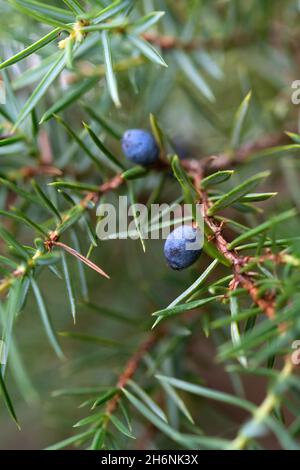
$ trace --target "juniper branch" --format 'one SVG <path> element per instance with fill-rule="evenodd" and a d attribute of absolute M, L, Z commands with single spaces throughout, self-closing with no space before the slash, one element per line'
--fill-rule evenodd
<path fill-rule="evenodd" d="M 118 188 L 124 181 L 121 175 L 116 175 L 108 181 L 102 184 L 97 192 L 90 192 L 75 206 L 65 213 L 60 224 L 59 224 L 51 231 L 50 231 L 48 236 L 44 241 L 45 248 L 50 251 L 54 245 L 59 246 L 58 239 L 59 239 L 61 226 L 69 219 L 75 207 L 81 210 L 83 214 L 89 207 L 90 200 L 96 204 L 102 194 L 104 194 L 111 190 Z M 43 255 L 43 251 L 37 249 L 32 257 L 27 260 L 25 264 L 23 262 L 19 268 L 11 273 L 11 274 L 0 281 L 0 294 L 4 294 L 10 287 L 15 280 L 28 275 L 35 269 L 38 258 Z"/>
<path fill-rule="evenodd" d="M 254 303 L 271 319 L 273 319 L 275 315 L 275 304 L 274 299 L 267 296 L 260 297 L 259 291 L 254 282 L 249 274 L 240 272 L 246 263 L 246 258 L 237 253 L 235 250 L 228 249 L 228 243 L 222 235 L 222 225 L 216 222 L 213 217 L 209 216 L 208 213 L 210 206 L 209 198 L 204 190 L 200 191 L 202 199 L 201 199 L 203 210 L 203 216 L 206 223 L 211 230 L 213 235 L 213 240 L 220 253 L 231 263 L 234 276 L 233 280 L 230 285 L 230 289 L 236 289 L 240 285 L 247 290 Z"/>
<path fill-rule="evenodd" d="M 133 377 L 137 370 L 139 366 L 141 361 L 146 353 L 154 346 L 161 335 L 157 334 L 153 334 L 142 343 L 138 349 L 128 361 L 124 370 L 120 376 L 117 382 L 116 387 L 120 390 L 107 404 L 105 413 L 106 417 L 105 424 L 108 425 L 110 415 L 114 413 L 118 405 L 122 395 L 122 389 L 126 387 L 129 381 Z"/>

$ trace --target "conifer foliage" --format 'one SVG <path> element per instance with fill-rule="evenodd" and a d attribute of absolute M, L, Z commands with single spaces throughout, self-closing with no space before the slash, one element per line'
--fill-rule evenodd
<path fill-rule="evenodd" d="M 3 102 L 0 106 L 0 240 L 1 426 L 8 426 L 8 436 L 0 446 L 18 447 L 18 428 L 30 434 L 32 416 L 40 415 L 39 436 L 32 436 L 34 447 L 100 449 L 299 449 L 300 419 L 299 382 L 300 344 L 300 268 L 299 116 L 293 83 L 299 76 L 299 1 L 295 0 L 190 0 L 10 0 L 1 2 L 1 86 Z M 134 240 L 100 240 L 95 230 L 100 219 L 97 209 L 108 202 L 118 207 L 118 196 L 127 196 L 131 204 L 192 204 L 193 210 L 187 224 L 195 223 L 195 212 L 200 209 L 204 224 L 204 246 L 195 256 L 173 259 L 174 240 L 164 258 L 164 240 L 148 240 L 141 229 L 138 209 L 131 211 Z M 165 224 L 159 217 L 155 222 L 159 230 Z"/>

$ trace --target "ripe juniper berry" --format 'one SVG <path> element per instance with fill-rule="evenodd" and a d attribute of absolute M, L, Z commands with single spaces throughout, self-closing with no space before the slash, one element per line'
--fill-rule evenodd
<path fill-rule="evenodd" d="M 175 270 L 182 270 L 192 265 L 199 257 L 202 251 L 200 247 L 201 235 L 200 230 L 189 225 L 183 225 L 178 227 L 170 233 L 166 240 L 164 248 L 164 255 L 170 267 Z"/>
<path fill-rule="evenodd" d="M 159 156 L 159 148 L 152 134 L 146 130 L 140 129 L 132 129 L 125 132 L 122 138 L 122 147 L 124 154 L 128 160 L 140 165 L 150 165 L 154 163 L 158 160 Z"/>

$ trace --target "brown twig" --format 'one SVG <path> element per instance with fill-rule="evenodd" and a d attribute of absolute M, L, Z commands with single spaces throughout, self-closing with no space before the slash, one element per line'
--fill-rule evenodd
<path fill-rule="evenodd" d="M 210 38 L 200 40 L 184 41 L 172 35 L 162 35 L 151 32 L 144 33 L 142 37 L 152 44 L 166 51 L 176 49 L 181 49 L 187 51 L 192 51 L 198 49 L 210 49 L 215 50 L 222 49 L 226 49 L 234 47 L 242 47 L 248 44 L 253 44 L 253 40 L 255 36 L 254 32 L 251 34 L 242 31 L 238 31 L 233 35 L 226 38 Z"/>
<path fill-rule="evenodd" d="M 109 421 L 109 416 L 115 411 L 118 406 L 119 402 L 121 398 L 121 390 L 126 387 L 126 386 L 137 370 L 139 366 L 141 361 L 146 353 L 154 346 L 157 340 L 161 336 L 158 334 L 154 334 L 142 343 L 140 347 L 129 360 L 122 374 L 120 375 L 116 386 L 120 391 L 108 402 L 106 406 L 106 410 L 107 422 Z"/>
<path fill-rule="evenodd" d="M 255 141 L 248 142 L 232 153 L 221 153 L 216 155 L 212 155 L 199 159 L 201 160 L 189 159 L 183 160 L 182 164 L 185 169 L 194 175 L 199 175 L 203 176 L 215 171 L 228 169 L 246 162 L 251 155 L 258 152 L 290 142 L 290 138 L 285 133 L 281 132 L 263 136 Z"/>
<path fill-rule="evenodd" d="M 81 207 L 87 208 L 90 201 L 97 203 L 100 197 L 104 194 L 121 186 L 124 182 L 125 181 L 121 174 L 118 174 L 106 182 L 102 184 L 97 192 L 95 191 L 89 192 L 80 203 Z"/>
<path fill-rule="evenodd" d="M 48 132 L 43 129 L 41 129 L 38 138 L 38 145 L 40 152 L 39 159 L 42 165 L 51 165 L 53 161 L 53 155 L 51 145 L 49 140 L 49 136 Z"/>
<path fill-rule="evenodd" d="M 272 320 L 275 316 L 275 303 L 273 297 L 264 296 L 260 296 L 259 291 L 255 283 L 249 273 L 242 273 L 241 271 L 247 262 L 245 257 L 241 256 L 234 250 L 230 250 L 228 247 L 228 243 L 222 234 L 222 226 L 212 217 L 208 215 L 210 204 L 206 191 L 201 191 L 203 217 L 207 225 L 210 229 L 212 231 L 214 242 L 218 250 L 230 263 L 233 269 L 234 279 L 230 286 L 232 289 L 236 289 L 240 285 L 247 290 L 254 303 Z"/>
<path fill-rule="evenodd" d="M 34 176 L 38 176 L 43 175 L 53 177 L 58 177 L 62 175 L 63 174 L 61 170 L 53 166 L 44 165 L 40 165 L 35 167 L 33 166 L 27 166 L 20 169 L 19 172 L 22 178 L 25 180 L 33 178 Z"/>

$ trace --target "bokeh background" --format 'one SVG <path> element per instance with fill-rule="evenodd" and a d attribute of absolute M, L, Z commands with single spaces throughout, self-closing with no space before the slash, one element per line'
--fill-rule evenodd
<path fill-rule="evenodd" d="M 149 127 L 149 113 L 154 114 L 180 156 L 198 158 L 225 152 L 228 147 L 235 113 L 246 94 L 252 89 L 251 103 L 243 134 L 243 142 L 253 141 L 265 135 L 297 130 L 299 107 L 291 102 L 292 82 L 300 78 L 299 38 L 300 2 L 296 0 L 185 0 L 140 0 L 135 7 L 141 13 L 156 10 L 167 11 L 158 28 L 159 33 L 197 44 L 193 50 L 179 55 L 176 48 L 163 49 L 162 54 L 170 67 L 163 69 L 148 63 L 117 75 L 123 108 L 117 109 L 112 105 L 104 77 L 81 99 L 102 115 L 120 131 L 133 127 Z M 65 283 L 48 271 L 43 271 L 39 283 L 57 331 L 100 337 L 96 341 L 60 335 L 60 342 L 66 356 L 64 363 L 59 361 L 48 344 L 32 293 L 16 322 L 15 337 L 18 346 L 17 367 L 9 370 L 8 383 L 22 428 L 18 432 L 2 403 L 0 407 L 0 449 L 41 449 L 71 435 L 73 424 L 86 415 L 86 408 L 77 407 L 94 394 L 92 389 L 114 384 L 127 359 L 151 326 L 151 313 L 166 306 L 192 283 L 210 262 L 205 254 L 193 268 L 183 272 L 171 272 L 163 258 L 163 240 L 147 241 L 145 255 L 138 240 L 100 241 L 91 258 L 110 274 L 112 280 L 106 281 L 84 267 L 90 298 L 88 304 L 82 300 L 77 261 L 68 256 L 68 264 L 73 276 L 78 303 L 76 326 L 72 321 Z M 251 377 L 240 380 L 224 372 L 224 364 L 217 364 L 216 357 L 217 345 L 224 337 L 223 331 L 213 331 L 209 337 L 205 334 L 205 319 L 209 314 L 218 317 L 226 312 L 226 307 L 218 304 L 178 319 L 170 328 L 171 336 L 160 344 L 160 368 L 174 377 L 184 368 L 186 376 L 199 376 L 199 382 L 222 391 L 235 392 L 242 387 L 247 391 L 247 398 L 259 404 L 265 395 L 265 380 Z M 270 201 L 257 205 L 267 213 L 267 217 L 289 207 L 300 206 L 299 161 L 296 154 L 280 160 L 275 157 L 258 159 L 240 170 L 233 181 L 234 185 L 259 170 L 272 169 L 272 175 L 264 185 L 264 191 L 278 191 L 279 195 Z M 7 1 L 0 1 L 0 55 L 6 58 L 39 38 L 49 29 L 14 9 Z M 66 139 L 56 123 L 51 121 L 43 127 L 55 166 L 72 172 L 80 181 L 100 183 L 101 177 L 77 148 Z M 246 415 L 223 405 L 209 404 L 197 397 L 185 396 L 186 403 L 199 425 L 209 433 L 218 434 L 221 428 L 224 437 L 234 435 Z M 10 68 L 6 75 L 21 103 L 28 97 L 36 83 L 26 79 L 26 71 L 35 67 L 58 46 L 52 43 L 41 52 Z M 0 148 L 0 171 L 13 171 L 35 159 L 20 144 L 10 148 Z M 130 445 L 134 448 L 171 448 L 175 445 L 158 433 L 143 428 L 139 419 L 136 423 L 137 441 Z M 79 132 L 82 120 L 88 119 L 86 111 L 77 102 L 63 112 L 64 118 Z M 144 202 L 159 183 L 158 176 L 154 175 L 135 185 L 139 201 Z M 173 177 L 169 176 L 159 200 L 170 203 L 180 195 L 180 189 Z M 265 219 L 262 213 L 239 213 L 230 209 L 227 213 L 241 223 L 257 224 Z M 64 90 L 62 80 L 58 79 L 39 108 L 40 115 Z M 281 237 L 299 235 L 300 223 L 296 218 L 277 228 L 276 235 Z M 13 223 L 10 228 L 23 243 L 32 244 L 32 232 Z M 197 73 L 204 78 L 216 97 L 212 103 L 203 96 Z M 99 129 L 114 153 L 122 158 L 120 143 Z M 64 396 L 62 389 L 88 387 L 87 395 Z M 89 249 L 85 227 L 77 227 L 83 254 Z M 101 53 L 95 47 L 84 61 L 101 63 Z M 141 386 L 148 387 L 148 377 L 138 372 L 136 379 Z M 175 426 L 179 413 L 170 406 L 170 413 Z M 276 440 L 268 439 L 268 448 L 277 448 Z M 106 200 L 116 202 L 116 195 L 110 193 Z M 63 1 L 44 2 L 63 7 Z M 120 50 L 120 58 L 127 52 L 125 44 Z M 95 1 L 95 5 L 103 6 L 110 1 Z M 173 354 L 164 353 L 170 347 Z"/>

